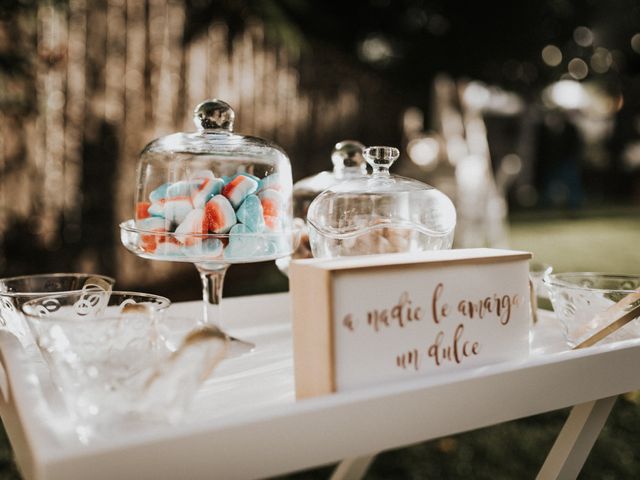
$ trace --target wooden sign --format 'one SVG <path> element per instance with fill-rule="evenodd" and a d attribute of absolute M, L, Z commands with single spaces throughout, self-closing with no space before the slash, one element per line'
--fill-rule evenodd
<path fill-rule="evenodd" d="M 530 318 L 528 262 L 532 255 L 527 252 L 490 249 L 457 249 L 408 254 L 375 255 L 328 260 L 320 259 L 292 261 L 289 272 L 293 307 L 294 364 L 297 398 L 304 398 L 422 375 L 431 375 L 529 356 Z"/>

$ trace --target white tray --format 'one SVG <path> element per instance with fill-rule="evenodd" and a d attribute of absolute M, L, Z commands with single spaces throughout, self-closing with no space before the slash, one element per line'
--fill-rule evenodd
<path fill-rule="evenodd" d="M 27 478 L 52 479 L 90 478 L 94 479 L 137 478 L 247 478 L 266 477 L 380 451 L 595 400 L 640 388 L 640 378 L 635 367 L 640 361 L 640 339 L 567 352 L 553 316 L 541 311 L 534 333 L 532 356 L 526 360 L 479 368 L 465 372 L 396 383 L 297 402 L 293 392 L 292 355 L 288 294 L 278 294 L 224 299 L 223 310 L 233 334 L 257 343 L 253 353 L 224 361 L 200 391 L 187 418 L 178 425 L 162 425 L 135 431 L 121 431 L 107 439 L 81 445 L 70 431 L 68 420 L 61 413 L 45 367 L 33 350 L 23 350 L 12 335 L 0 331 L 0 355 L 4 370 L 0 369 L 0 412 L 20 469 Z M 173 312 L 198 315 L 201 307 L 199 301 L 172 305 Z"/>

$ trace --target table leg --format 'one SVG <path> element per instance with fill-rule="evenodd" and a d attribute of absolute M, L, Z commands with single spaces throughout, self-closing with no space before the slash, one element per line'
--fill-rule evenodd
<path fill-rule="evenodd" d="M 368 468 L 376 456 L 374 454 L 369 456 L 365 456 L 345 459 L 339 463 L 329 480 L 359 480 L 363 478 Z"/>
<path fill-rule="evenodd" d="M 546 459 L 536 479 L 543 480 L 556 479 L 561 480 L 576 479 L 607 419 L 618 396 L 613 396 L 574 406 Z"/>

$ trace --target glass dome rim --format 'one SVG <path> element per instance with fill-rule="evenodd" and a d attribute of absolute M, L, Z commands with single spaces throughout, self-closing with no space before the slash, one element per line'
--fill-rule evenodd
<path fill-rule="evenodd" d="M 436 191 L 442 193 L 441 191 L 429 184 L 412 178 L 394 174 L 381 176 L 373 174 L 355 176 L 345 181 L 329 187 L 322 192 L 317 196 L 324 195 L 335 194 L 340 195 L 352 193 L 353 194 L 364 194 L 395 195 L 401 193 L 428 191 Z M 390 185 L 411 188 L 407 188 L 387 189 L 389 188 L 377 189 L 375 187 L 386 187 Z M 366 189 L 351 189 L 352 186 L 361 186 L 370 188 Z"/>
<path fill-rule="evenodd" d="M 404 228 L 418 230 L 424 233 L 435 236 L 446 236 L 455 230 L 458 221 L 455 205 L 449 197 L 440 190 L 432 186 L 414 179 L 395 175 L 391 177 L 382 178 L 387 180 L 391 178 L 403 180 L 399 185 L 404 186 L 410 185 L 414 187 L 410 189 L 384 190 L 376 190 L 375 186 L 381 182 L 373 182 L 372 188 L 368 190 L 352 190 L 336 191 L 334 187 L 344 188 L 347 182 L 328 188 L 317 196 L 310 204 L 307 215 L 307 223 L 322 235 L 334 238 L 347 237 L 377 228 Z M 357 197 L 362 196 L 375 197 L 395 201 L 401 199 L 410 201 L 419 200 L 426 195 L 440 197 L 433 200 L 439 203 L 441 208 L 445 210 L 450 210 L 451 218 L 442 229 L 434 229 L 433 225 L 409 219 L 405 216 L 396 218 L 388 219 L 381 223 L 375 223 L 346 230 L 328 225 L 322 225 L 322 212 L 328 209 L 327 203 L 342 197 Z M 360 183 L 369 182 L 376 179 L 369 175 L 366 179 L 360 178 L 355 181 Z"/>
<path fill-rule="evenodd" d="M 355 227 L 351 230 L 340 232 L 340 229 L 331 227 L 323 228 L 318 227 L 311 219 L 307 218 L 307 223 L 309 227 L 313 229 L 321 235 L 327 237 L 334 239 L 347 239 L 359 236 L 371 231 L 382 229 L 403 229 L 417 231 L 420 233 L 435 237 L 445 237 L 451 234 L 456 228 L 456 221 L 451 228 L 445 231 L 436 231 L 431 229 L 420 223 L 405 221 L 392 221 L 374 224 L 363 227 Z"/>
<path fill-rule="evenodd" d="M 242 155 L 248 157 L 264 156 L 264 151 L 261 156 L 255 152 L 251 152 L 251 148 L 271 149 L 290 162 L 290 158 L 283 147 L 272 141 L 256 136 L 239 134 L 220 129 L 215 131 L 175 132 L 155 138 L 146 144 L 139 154 L 141 158 L 148 154 L 178 154 L 221 155 L 222 151 L 215 151 L 219 148 L 237 148 L 242 151 Z M 185 142 L 173 144 L 167 143 L 171 140 L 187 140 L 194 143 L 199 140 L 212 146 L 211 150 L 190 148 L 195 145 Z"/>

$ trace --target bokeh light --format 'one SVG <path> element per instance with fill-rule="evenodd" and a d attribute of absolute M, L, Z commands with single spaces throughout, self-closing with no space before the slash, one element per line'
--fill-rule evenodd
<path fill-rule="evenodd" d="M 578 109 L 586 107 L 588 99 L 583 87 L 580 83 L 573 80 L 561 80 L 548 87 L 544 92 L 545 101 L 551 104 L 549 105 L 571 110 L 572 109 Z"/>
<path fill-rule="evenodd" d="M 632 49 L 637 53 L 640 54 L 640 33 L 637 33 L 632 36 L 631 41 L 631 45 Z"/>
<path fill-rule="evenodd" d="M 359 56 L 365 61 L 370 63 L 383 65 L 388 63 L 394 58 L 394 51 L 392 46 L 388 39 L 381 34 L 376 33 L 369 36 L 361 42 L 359 49 Z"/>
<path fill-rule="evenodd" d="M 579 26 L 573 31 L 573 36 L 575 43 L 582 47 L 588 47 L 592 45 L 594 40 L 594 36 L 592 31 L 588 28 L 584 26 Z"/>
<path fill-rule="evenodd" d="M 463 95 L 463 100 L 468 106 L 477 110 L 480 110 L 487 106 L 490 100 L 491 95 L 487 87 L 482 82 L 472 81 L 465 87 Z"/>
<path fill-rule="evenodd" d="M 608 49 L 602 47 L 598 47 L 592 56 L 590 61 L 590 65 L 593 71 L 597 73 L 606 73 L 610 68 L 613 62 L 613 57 Z"/>
<path fill-rule="evenodd" d="M 546 65 L 553 67 L 558 66 L 562 62 L 563 56 L 561 50 L 556 46 L 551 44 L 546 46 L 542 50 L 541 55 L 543 60 Z"/>
<path fill-rule="evenodd" d="M 571 76 L 572 77 L 577 80 L 581 80 L 587 77 L 589 70 L 588 66 L 585 61 L 579 58 L 573 58 L 568 65 L 568 71 Z"/>
<path fill-rule="evenodd" d="M 413 136 L 424 129 L 424 114 L 420 108 L 414 107 L 410 107 L 405 110 L 403 117 L 403 130 L 405 135 L 409 137 Z"/>
<path fill-rule="evenodd" d="M 516 153 L 512 153 L 504 156 L 500 164 L 500 168 L 506 175 L 513 176 L 517 175 L 522 169 L 522 159 Z"/>
<path fill-rule="evenodd" d="M 487 165 L 484 159 L 477 155 L 469 155 L 462 158 L 458 163 L 458 167 L 456 170 L 455 175 L 461 188 L 471 190 L 475 189 L 478 185 L 482 185 L 485 180 L 488 173 Z"/>
<path fill-rule="evenodd" d="M 433 169 L 437 164 L 440 151 L 440 146 L 438 141 L 432 137 L 427 136 L 415 139 L 410 141 L 407 147 L 407 151 L 412 161 L 417 165 L 427 170 Z"/>

